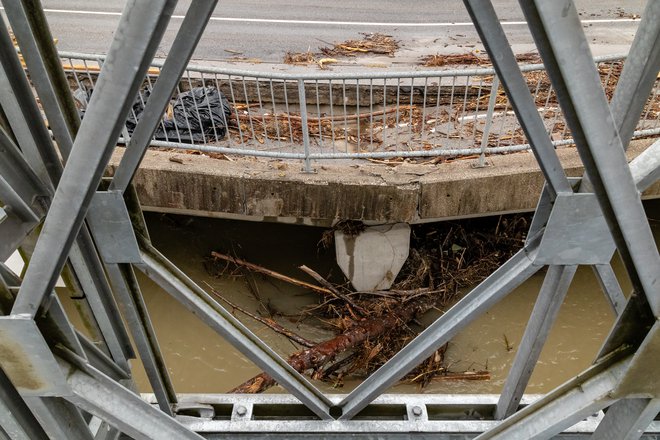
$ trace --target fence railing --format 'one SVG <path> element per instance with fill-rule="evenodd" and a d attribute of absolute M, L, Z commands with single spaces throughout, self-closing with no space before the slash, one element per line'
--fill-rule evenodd
<path fill-rule="evenodd" d="M 516 152 L 528 149 L 527 141 L 494 70 L 489 68 L 362 73 L 342 73 L 323 71 L 304 73 L 272 73 L 194 65 L 189 65 L 180 81 L 177 92 L 154 137 L 153 146 L 215 153 L 303 160 L 307 171 L 311 171 L 311 160 L 332 159 L 473 156 L 483 165 L 487 154 Z M 572 144 L 557 98 L 542 64 L 520 66 L 549 134 L 556 147 Z M 104 60 L 104 56 L 67 52 L 59 52 L 64 68 L 82 109 L 91 93 Z M 660 80 L 657 80 L 635 132 L 636 137 L 660 135 Z M 595 58 L 606 94 L 611 98 L 625 60 L 625 55 L 612 55 Z M 125 142 L 130 135 L 131 123 L 139 119 L 139 113 L 160 73 L 162 62 L 154 62 L 136 99 L 121 141 Z M 224 105 L 217 91 L 227 99 Z"/>

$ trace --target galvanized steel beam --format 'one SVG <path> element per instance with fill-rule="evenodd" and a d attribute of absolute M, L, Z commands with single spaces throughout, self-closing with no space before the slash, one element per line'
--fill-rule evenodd
<path fill-rule="evenodd" d="M 100 76 L 84 120 L 77 134 L 71 155 L 56 191 L 40 237 L 13 310 L 13 314 L 26 313 L 34 317 L 41 306 L 44 297 L 54 286 L 76 235 L 82 225 L 85 213 L 113 150 L 126 114 L 139 87 L 171 15 L 175 2 L 166 0 L 146 3 L 133 0 L 127 3 L 109 52 L 105 67 Z M 96 144 L 99 148 L 89 148 Z"/>
<path fill-rule="evenodd" d="M 119 299 L 125 318 L 133 336 L 138 352 L 142 360 L 148 380 L 158 399 L 158 403 L 162 411 L 169 416 L 173 416 L 172 405 L 176 403 L 177 399 L 166 367 L 160 349 L 148 312 L 131 266 L 129 265 L 107 264 L 106 268 L 115 292 Z"/>
<path fill-rule="evenodd" d="M 25 400 L 28 405 L 51 440 L 95 440 L 89 428 L 86 421 L 83 417 L 78 408 L 62 398 L 56 397 L 26 397 Z"/>
<path fill-rule="evenodd" d="M 490 0 L 464 0 L 464 4 L 489 55 L 494 67 L 510 101 L 512 107 L 530 143 L 532 150 L 547 181 L 551 199 L 554 199 L 558 192 L 572 193 L 573 191 L 564 172 L 548 133 L 517 62 L 514 54 Z"/>
<path fill-rule="evenodd" d="M 623 293 L 622 289 L 610 264 L 598 264 L 593 266 L 593 271 L 599 284 L 601 287 L 610 306 L 617 316 L 623 312 L 627 300 Z"/>
<path fill-rule="evenodd" d="M 660 19 L 660 3 L 652 0 L 647 2 L 631 48 L 613 95 L 610 105 L 615 125 L 618 129 L 623 146 L 627 148 L 650 92 L 656 80 L 660 66 Z"/>
<path fill-rule="evenodd" d="M 126 115 L 172 13 L 175 0 L 129 1 L 83 122 L 76 137 L 79 121 L 37 1 L 4 2 L 63 157 L 69 160 L 60 179 L 61 167 L 43 123 L 30 134 L 29 119 L 41 116 L 5 29 L 0 30 L 0 104 L 23 152 L 16 148 L 9 133 L 0 144 L 26 172 L 0 166 L 0 198 L 17 199 L 32 210 L 34 190 L 45 198 L 31 216 L 14 216 L 4 200 L 6 215 L 0 219 L 0 232 L 40 221 L 53 187 L 59 183 L 24 280 L 13 279 L 14 288 L 20 286 L 11 318 L 0 318 L 10 340 L 28 342 L 21 349 L 3 342 L 9 351 L 26 354 L 30 362 L 53 357 L 41 334 L 67 348 L 57 347 L 59 367 L 66 371 L 66 380 L 58 376 L 41 393 L 23 385 L 20 388 L 52 438 L 116 438 L 120 430 L 134 438 L 201 438 L 190 430 L 199 427 L 189 416 L 176 416 L 189 423 L 185 426 L 168 416 L 177 400 L 131 266 L 122 263 L 133 263 L 274 378 L 320 419 L 308 422 L 317 431 L 351 432 L 352 429 L 389 433 L 386 427 L 423 432 L 431 424 L 429 407 L 404 400 L 404 419 L 387 425 L 351 419 L 416 365 L 541 268 L 543 262 L 551 264 L 496 411 L 497 418 L 514 412 L 580 260 L 597 254 L 611 254 L 607 228 L 590 227 L 560 206 L 576 208 L 590 196 L 573 194 L 490 1 L 464 0 L 548 181 L 524 248 L 343 399 L 326 397 L 223 307 L 161 255 L 149 243 L 146 229 L 138 216 L 140 207 L 131 201 L 131 180 L 216 3 L 214 0 L 192 3 L 110 187 L 123 192 L 128 189 L 131 217 L 143 250 L 131 256 L 106 243 L 118 234 L 135 244 L 135 234 L 126 232 L 131 223 L 125 209 L 107 218 L 119 224 L 105 228 L 101 202 L 94 205 L 98 215 L 84 219 Z M 629 394 L 651 393 L 655 399 L 625 399 L 611 406 L 597 435 L 612 432 L 635 439 L 657 412 L 657 385 L 648 381 L 648 364 L 655 365 L 658 324 L 649 332 L 652 317 L 645 315 L 647 299 L 657 318 L 660 299 L 656 293 L 660 262 L 637 192 L 651 185 L 660 173 L 657 142 L 628 168 L 623 153 L 660 66 L 660 2 L 649 2 L 610 110 L 597 77 L 573 3 L 520 1 L 575 138 L 593 188 L 636 288 L 596 366 L 493 427 L 493 422 L 477 424 L 473 433 L 492 428 L 478 438 L 548 438 Z M 113 359 L 73 330 L 52 288 L 69 256 Z M 163 414 L 121 385 L 129 378 L 127 358 L 134 355 L 87 224 L 92 229 Z M 625 300 L 605 255 L 598 255 L 594 269 L 615 311 L 621 312 Z M 572 224 L 581 236 L 592 233 L 577 257 L 562 258 L 562 247 L 542 244 L 561 235 L 563 224 Z M 244 433 L 254 432 L 251 419 L 258 407 L 249 396 L 236 397 L 230 421 Z M 0 438 L 11 428 L 25 436 L 24 423 L 16 417 L 0 417 Z M 621 360 L 607 354 L 633 339 L 640 352 Z M 3 308 L 14 299 L 2 282 Z M 92 431 L 77 407 L 99 418 L 92 420 Z M 299 436 L 308 432 L 304 423 L 295 425 Z M 593 190 L 585 178 L 579 191 Z M 123 208 L 122 197 L 112 199 Z M 115 429 L 99 429 L 109 422 Z"/>
<path fill-rule="evenodd" d="M 11 440 L 47 440 L 48 438 L 38 422 L 2 369 L 0 369 L 0 426 Z"/>
<path fill-rule="evenodd" d="M 638 191 L 643 192 L 660 179 L 660 141 L 656 141 L 641 154 L 630 163 L 630 169 L 636 184 Z"/>
<path fill-rule="evenodd" d="M 45 17 L 43 10 L 38 0 L 2 0 L 5 10 L 13 29 L 32 79 L 59 147 L 62 157 L 66 160 L 70 153 L 79 120 L 75 107 L 71 108 L 74 102 L 63 99 L 62 94 L 70 95 L 67 82 L 60 67 L 59 59 Z"/>
<path fill-rule="evenodd" d="M 660 399 L 636 398 L 622 399 L 610 406 L 606 411 L 605 416 L 592 436 L 592 440 L 636 440 L 640 438 L 648 428 L 660 411 Z"/>
<path fill-rule="evenodd" d="M 422 332 L 399 352 L 353 390 L 339 405 L 342 409 L 341 419 L 350 419 L 379 395 L 396 382 L 471 322 L 509 294 L 514 289 L 542 268 L 532 264 L 538 249 L 538 238 L 532 241 L 475 288 L 462 299 Z"/>
<path fill-rule="evenodd" d="M 181 77 L 191 57 L 215 7 L 217 0 L 193 1 L 189 8 L 162 67 L 158 78 L 145 105 L 142 115 L 127 145 L 120 163 L 115 173 L 109 188 L 111 190 L 117 189 L 124 193 L 130 183 L 151 141 L 152 137 L 173 94 L 177 88 Z"/>
<path fill-rule="evenodd" d="M 246 356 L 275 379 L 281 385 L 299 399 L 321 419 L 332 419 L 331 410 L 333 404 L 312 384 L 262 341 L 251 331 L 195 283 L 147 243 L 141 243 L 143 264 L 134 266 L 143 272 L 213 329 L 226 339 Z"/>
<path fill-rule="evenodd" d="M 591 54 L 573 2 L 520 1 L 521 5 L 554 87 L 564 114 L 571 129 L 587 175 L 593 187 L 635 290 L 645 293 L 655 315 L 660 314 L 660 296 L 656 295 L 660 274 L 660 258 L 625 157 L 622 141 L 619 136 L 595 67 L 591 61 Z"/>
<path fill-rule="evenodd" d="M 497 426 L 476 437 L 476 440 L 496 439 L 500 440 L 521 439 L 550 439 L 589 415 L 593 414 L 606 407 L 615 401 L 610 395 L 612 389 L 624 375 L 630 363 L 630 357 L 613 363 L 609 361 L 591 368 L 545 396 L 506 419 Z"/>
<path fill-rule="evenodd" d="M 508 375 L 495 412 L 495 419 L 503 419 L 514 413 L 518 408 L 523 394 L 539 358 L 548 336 L 557 316 L 566 294 L 576 272 L 578 266 L 550 266 L 547 273 L 530 317 L 522 339 Z"/>
<path fill-rule="evenodd" d="M 6 116 L 9 125 L 24 155 L 29 163 L 45 185 L 50 185 L 50 189 L 54 188 L 51 182 L 57 183 L 62 167 L 60 160 L 52 145 L 52 141 L 27 79 L 7 30 L 4 19 L 0 14 L 0 104 Z"/>
<path fill-rule="evenodd" d="M 189 430 L 173 419 L 145 402 L 129 390 L 90 367 L 85 372 L 61 360 L 60 366 L 67 371 L 67 382 L 73 392 L 73 396 L 67 396 L 68 400 L 80 408 L 96 416 L 109 423 L 120 431 L 137 440 L 168 439 L 178 439 L 201 440 L 202 437 Z"/>

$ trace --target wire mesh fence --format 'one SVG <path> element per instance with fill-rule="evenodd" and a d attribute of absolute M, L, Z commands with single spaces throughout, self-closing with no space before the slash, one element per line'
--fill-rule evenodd
<path fill-rule="evenodd" d="M 303 159 L 310 170 L 312 160 L 362 158 L 477 156 L 483 165 L 485 155 L 526 150 L 529 145 L 494 70 L 489 67 L 473 69 L 436 70 L 358 74 L 321 71 L 314 73 L 263 73 L 206 66 L 189 65 L 154 136 L 152 146 L 227 154 L 297 159 Z M 547 130 L 555 146 L 571 145 L 572 141 L 554 91 L 542 64 L 530 64 L 520 66 Z M 60 56 L 71 86 L 82 110 L 91 96 L 104 56 L 62 52 Z M 656 80 L 635 133 L 636 137 L 660 135 L 660 80 Z M 122 141 L 127 141 L 158 78 L 163 63 L 154 63 L 146 77 L 129 115 Z M 595 58 L 606 95 L 611 99 L 625 61 L 624 55 Z"/>

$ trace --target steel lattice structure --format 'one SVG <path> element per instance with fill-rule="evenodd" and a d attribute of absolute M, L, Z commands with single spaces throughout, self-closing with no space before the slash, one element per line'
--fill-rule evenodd
<path fill-rule="evenodd" d="M 433 438 L 551 438 L 608 407 L 608 411 L 589 426 L 594 438 L 636 439 L 651 425 L 660 408 L 660 381 L 656 380 L 660 356 L 660 259 L 639 195 L 660 177 L 660 145 L 659 141 L 628 165 L 624 153 L 660 66 L 660 1 L 649 0 L 611 104 L 605 97 L 575 6 L 570 0 L 523 0 L 519 1 L 552 83 L 587 172 L 582 179 L 567 179 L 491 3 L 487 0 L 464 0 L 547 181 L 524 248 L 430 326 L 352 392 L 343 396 L 326 396 L 153 247 L 131 182 L 160 119 L 214 8 L 215 0 L 193 0 L 113 179 L 101 179 L 131 105 L 174 10 L 175 0 L 128 0 L 83 122 L 79 118 L 38 0 L 2 0 L 31 78 L 29 83 L 3 20 L 0 26 L 0 237 L 2 262 L 18 248 L 30 261 L 22 277 L 0 265 L 0 439 L 114 439 L 123 434 L 136 439 L 188 439 L 232 437 L 305 436 L 315 438 L 360 433 L 367 437 L 435 434 Z M 458 425 L 429 418 L 429 407 L 448 401 L 440 396 L 400 396 L 384 394 L 389 387 L 521 283 L 546 266 L 548 271 L 502 394 L 494 401 L 496 421 Z M 292 396 L 208 396 L 206 405 L 175 395 L 133 270 L 142 271 L 281 384 Z M 522 402 L 523 392 L 578 265 L 592 265 L 618 318 L 592 367 L 534 402 Z M 53 289 L 60 274 L 86 302 L 82 312 L 94 331 L 90 339 L 73 328 Z M 252 417 L 254 407 L 262 405 L 303 405 L 309 416 L 265 421 Z M 128 361 L 139 354 L 154 392 L 153 406 L 135 393 Z M 609 264 L 615 249 L 619 251 L 634 289 L 626 300 Z M 367 407 L 378 413 L 379 405 L 400 405 L 406 409 L 403 419 L 356 417 Z M 226 418 L 214 417 L 214 403 L 232 408 Z M 177 414 L 192 407 L 199 417 Z"/>

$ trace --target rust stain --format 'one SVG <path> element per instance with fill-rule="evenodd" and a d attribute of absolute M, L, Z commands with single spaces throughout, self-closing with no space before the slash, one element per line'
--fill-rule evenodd
<path fill-rule="evenodd" d="M 15 387 L 30 390 L 39 390 L 47 385 L 39 376 L 34 365 L 26 355 L 20 345 L 8 341 L 4 335 L 0 332 L 0 365 L 7 375 L 11 380 Z"/>

